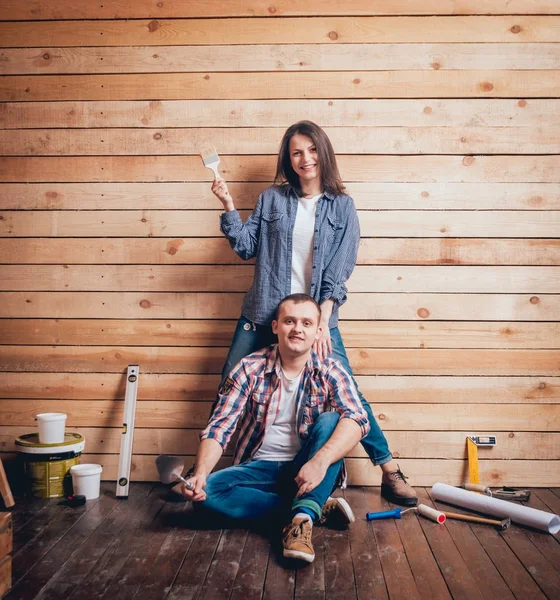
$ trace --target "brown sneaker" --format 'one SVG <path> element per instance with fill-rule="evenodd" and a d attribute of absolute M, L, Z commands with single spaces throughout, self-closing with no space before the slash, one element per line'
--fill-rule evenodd
<path fill-rule="evenodd" d="M 309 563 L 313 562 L 315 555 L 311 539 L 312 537 L 312 524 L 307 518 L 294 518 L 291 523 L 285 526 L 282 532 L 283 552 L 284 557 L 289 558 L 302 560 Z"/>
<path fill-rule="evenodd" d="M 322 514 L 319 520 L 319 524 L 327 524 L 335 528 L 340 529 L 346 528 L 351 523 L 355 522 L 355 516 L 348 502 L 343 498 L 336 497 L 338 498 L 329 497 L 323 507 Z"/>
<path fill-rule="evenodd" d="M 382 478 L 381 495 L 391 502 L 404 506 L 416 506 L 418 502 L 417 495 L 414 489 L 406 482 L 406 478 L 398 466 L 397 471 L 386 473 L 384 471 Z"/>

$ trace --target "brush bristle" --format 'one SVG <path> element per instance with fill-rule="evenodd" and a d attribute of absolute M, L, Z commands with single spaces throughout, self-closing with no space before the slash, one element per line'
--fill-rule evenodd
<path fill-rule="evenodd" d="M 205 165 L 210 163 L 219 162 L 219 158 L 216 148 L 208 147 L 203 149 L 200 153 L 200 155 Z"/>

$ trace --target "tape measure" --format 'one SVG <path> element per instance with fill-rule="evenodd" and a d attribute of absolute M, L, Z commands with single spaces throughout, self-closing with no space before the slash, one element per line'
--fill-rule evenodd
<path fill-rule="evenodd" d="M 496 446 L 496 436 L 467 436 L 467 451 L 469 470 L 469 484 L 480 484 L 479 468 L 478 461 L 478 446 L 485 447 L 491 447 Z M 486 491 L 483 489 L 479 491 Z"/>
<path fill-rule="evenodd" d="M 471 438 L 467 436 L 467 453 L 468 457 L 469 477 L 469 483 L 474 484 L 480 484 L 479 468 L 478 461 L 478 450 L 477 446 Z"/>

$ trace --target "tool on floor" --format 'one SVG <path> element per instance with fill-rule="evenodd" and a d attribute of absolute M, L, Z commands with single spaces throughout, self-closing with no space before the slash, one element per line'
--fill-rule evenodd
<path fill-rule="evenodd" d="M 367 521 L 384 519 L 393 517 L 399 520 L 403 514 L 409 511 L 415 511 L 419 514 L 436 522 L 441 524 L 445 522 L 445 514 L 432 508 L 422 504 L 419 504 L 418 506 L 406 509 L 396 508 L 387 511 L 371 512 L 366 514 Z"/>
<path fill-rule="evenodd" d="M 510 487 L 505 486 L 496 490 L 492 490 L 483 484 L 476 484 L 466 483 L 459 487 L 471 491 L 480 492 L 488 496 L 504 500 L 508 500 L 524 502 L 528 502 L 530 498 L 531 494 L 530 490 Z"/>
<path fill-rule="evenodd" d="M 469 471 L 469 484 L 480 484 L 478 457 L 478 447 L 492 447 L 496 445 L 496 436 L 467 436 L 467 451 Z"/>
<path fill-rule="evenodd" d="M 121 440 L 116 494 L 117 498 L 128 498 L 130 473 L 131 467 L 134 432 L 137 396 L 139 369 L 139 365 L 129 365 L 127 371 L 122 435 Z"/>
<path fill-rule="evenodd" d="M 509 517 L 513 522 L 533 527 L 554 534 L 560 532 L 560 516 L 555 514 L 525 506 L 518 503 L 487 496 L 458 488 L 453 486 L 438 482 L 433 485 L 431 491 L 431 496 L 437 500 L 503 519 Z"/>
<path fill-rule="evenodd" d="M 488 524 L 496 526 L 498 530 L 503 531 L 509 528 L 511 524 L 511 519 L 507 518 L 502 520 L 496 520 L 479 517 L 475 516 L 456 513 L 446 511 L 442 514 L 445 514 L 446 518 L 457 520 L 466 521 L 475 523 Z"/>
<path fill-rule="evenodd" d="M 85 505 L 86 501 L 86 496 L 82 494 L 77 494 L 75 495 L 67 496 L 67 505 L 72 507 L 76 507 L 80 506 Z"/>
<path fill-rule="evenodd" d="M 200 154 L 203 162 L 204 166 L 212 170 L 214 173 L 216 179 L 222 179 L 218 169 L 218 165 L 220 164 L 220 159 L 218 154 L 215 148 L 208 147 L 203 149 Z"/>
<path fill-rule="evenodd" d="M 511 487 L 504 486 L 502 488 L 492 491 L 492 496 L 499 499 L 506 500 L 518 501 L 523 502 L 528 502 L 530 498 L 531 494 L 530 490 Z"/>
<path fill-rule="evenodd" d="M 194 488 L 194 484 L 182 477 L 181 473 L 184 471 L 184 461 L 179 457 L 167 455 L 161 455 L 156 458 L 156 467 L 157 467 L 161 482 L 167 484 L 182 481 L 191 492 Z"/>

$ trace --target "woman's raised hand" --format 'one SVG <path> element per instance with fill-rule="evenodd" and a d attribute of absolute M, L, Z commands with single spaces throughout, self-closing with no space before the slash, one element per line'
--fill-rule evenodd
<path fill-rule="evenodd" d="M 224 179 L 220 178 L 215 178 L 212 184 L 212 191 L 217 198 L 221 201 L 226 211 L 234 210 L 234 205 L 233 200 L 230 194 L 226 183 Z"/>

